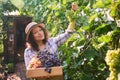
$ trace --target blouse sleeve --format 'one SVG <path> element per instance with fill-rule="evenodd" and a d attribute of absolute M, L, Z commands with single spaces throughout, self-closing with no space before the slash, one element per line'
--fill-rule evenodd
<path fill-rule="evenodd" d="M 30 48 L 26 48 L 24 52 L 24 58 L 26 69 L 29 69 L 27 68 L 28 66 L 30 61 L 34 55 L 34 53 Z"/>
<path fill-rule="evenodd" d="M 58 45 L 56 46 L 59 46 L 67 41 L 67 40 L 73 32 L 72 30 L 66 30 L 66 32 L 57 36 L 53 38 L 54 42 Z"/>

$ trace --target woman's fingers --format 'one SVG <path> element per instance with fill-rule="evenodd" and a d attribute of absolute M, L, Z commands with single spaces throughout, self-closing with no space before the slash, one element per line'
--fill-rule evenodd
<path fill-rule="evenodd" d="M 76 3 L 72 3 L 72 10 L 77 11 L 78 9 L 78 5 Z"/>
<path fill-rule="evenodd" d="M 43 23 L 41 23 L 40 26 L 43 26 L 41 27 L 45 28 L 45 24 Z"/>

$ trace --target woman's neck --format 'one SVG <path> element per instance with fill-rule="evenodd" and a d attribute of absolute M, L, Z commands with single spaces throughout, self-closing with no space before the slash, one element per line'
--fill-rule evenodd
<path fill-rule="evenodd" d="M 39 46 L 43 46 L 44 45 L 43 41 L 38 41 L 37 44 Z"/>
<path fill-rule="evenodd" d="M 45 48 L 45 44 L 41 41 L 40 41 L 38 42 L 37 42 L 39 50 L 43 50 Z"/>

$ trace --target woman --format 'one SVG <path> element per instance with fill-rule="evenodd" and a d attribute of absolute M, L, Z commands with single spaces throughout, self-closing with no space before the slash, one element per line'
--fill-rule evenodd
<path fill-rule="evenodd" d="M 58 54 L 58 46 L 59 46 L 65 42 L 73 32 L 75 24 L 75 21 L 74 21 L 70 23 L 66 31 L 64 32 L 66 33 L 61 34 L 56 37 L 50 38 L 49 37 L 48 31 L 46 29 L 44 24 L 39 24 L 35 22 L 32 22 L 28 24 L 25 30 L 26 35 L 27 47 L 25 50 L 24 55 L 25 65 L 27 69 L 30 68 L 34 68 L 43 66 L 46 67 L 50 67 L 56 64 L 56 66 L 61 65 L 61 63 L 57 56 Z M 54 61 L 55 64 L 53 64 L 53 62 L 49 63 L 50 60 L 46 61 L 48 60 L 43 61 L 42 58 L 43 60 L 43 54 L 45 58 L 46 57 L 45 55 L 46 53 L 48 57 L 49 56 L 52 60 L 53 58 L 56 59 L 52 61 Z M 73 3 L 72 5 L 72 9 L 76 11 L 78 7 L 77 6 L 77 5 Z M 37 55 L 41 54 L 40 55 L 40 56 Z M 41 55 L 42 53 L 42 57 Z M 51 55 L 53 56 L 50 56 Z"/>

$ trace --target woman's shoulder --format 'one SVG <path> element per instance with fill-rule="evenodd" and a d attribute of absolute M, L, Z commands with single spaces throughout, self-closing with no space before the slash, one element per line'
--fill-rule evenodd
<path fill-rule="evenodd" d="M 32 48 L 28 48 L 28 46 L 24 51 L 25 54 L 28 53 L 26 54 L 30 53 L 28 54 L 34 53 L 33 49 Z"/>
<path fill-rule="evenodd" d="M 24 51 L 31 51 L 32 49 L 28 47 L 24 49 L 26 50 Z"/>
<path fill-rule="evenodd" d="M 33 49 L 29 48 L 26 48 L 24 52 L 24 56 L 27 57 L 31 57 L 32 58 L 35 54 L 33 53 L 35 53 Z"/>

